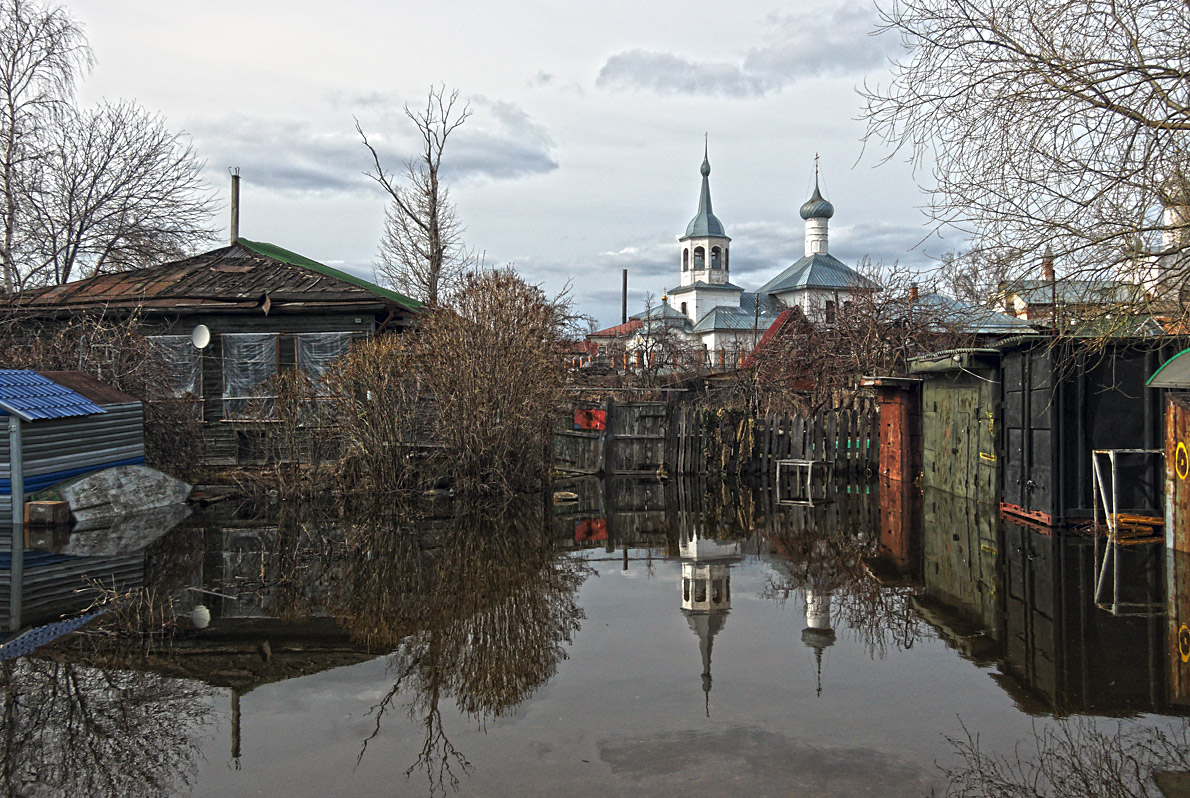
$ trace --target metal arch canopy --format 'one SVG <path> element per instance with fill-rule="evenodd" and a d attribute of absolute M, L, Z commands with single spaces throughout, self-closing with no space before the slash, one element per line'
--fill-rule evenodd
<path fill-rule="evenodd" d="M 1167 360 L 1149 379 L 1146 384 L 1147 387 L 1156 388 L 1190 389 L 1190 348 L 1187 348 Z"/>

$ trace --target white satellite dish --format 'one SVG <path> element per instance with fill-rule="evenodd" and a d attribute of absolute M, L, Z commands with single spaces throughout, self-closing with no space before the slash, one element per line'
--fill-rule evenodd
<path fill-rule="evenodd" d="M 209 345 L 211 338 L 211 333 L 209 329 L 206 325 L 200 324 L 193 329 L 191 336 L 191 340 L 193 344 L 197 349 L 201 350 Z"/>

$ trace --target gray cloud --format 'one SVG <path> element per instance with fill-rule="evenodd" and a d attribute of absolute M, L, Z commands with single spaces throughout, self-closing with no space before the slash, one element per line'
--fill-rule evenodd
<path fill-rule="evenodd" d="M 191 132 L 197 147 L 216 171 L 235 165 L 242 167 L 244 176 L 260 187 L 286 193 L 331 193 L 353 191 L 370 183 L 363 173 L 371 165 L 369 156 L 355 132 L 350 118 L 345 113 L 341 128 L 324 130 L 299 119 L 236 119 L 196 125 Z M 442 169 L 443 178 L 451 183 L 478 180 L 506 180 L 553 171 L 559 167 L 548 132 L 516 104 L 479 98 L 472 103 L 473 116 L 448 141 Z M 409 121 L 404 117 L 401 104 L 393 98 L 377 94 L 350 98 L 355 108 L 381 109 L 362 122 L 387 169 L 399 173 L 404 162 L 419 148 Z"/>
<path fill-rule="evenodd" d="M 740 65 L 728 63 L 699 63 L 666 53 L 633 50 L 611 56 L 602 67 L 596 81 L 597 87 L 613 89 L 643 89 L 668 94 L 715 94 L 735 96 L 749 96 L 762 94 L 768 87 L 760 76 L 746 74 Z"/>
<path fill-rule="evenodd" d="M 601 68 L 595 84 L 601 88 L 646 90 L 666 94 L 705 94 L 741 97 L 758 96 L 808 77 L 862 72 L 883 62 L 896 43 L 891 37 L 874 38 L 869 35 L 877 21 L 871 5 L 853 0 L 838 4 L 826 15 L 817 6 L 811 11 L 770 16 L 767 21 L 765 41 L 742 55 L 738 61 L 720 62 L 699 62 L 668 53 L 633 50 L 612 55 Z"/>
<path fill-rule="evenodd" d="M 473 116 L 456 133 L 448 158 L 444 159 L 443 172 L 447 179 L 458 180 L 513 179 L 552 172 L 560 167 L 554 153 L 554 144 L 545 128 L 518 106 L 506 101 L 493 101 L 480 97 L 472 101 Z"/>
<path fill-rule="evenodd" d="M 849 795 L 920 796 L 940 787 L 938 775 L 874 749 L 815 746 L 804 741 L 757 728 L 739 725 L 714 731 L 696 730 L 666 732 L 649 737 L 606 740 L 599 742 L 600 757 L 616 773 L 630 778 L 639 793 L 655 795 L 687 795 L 692 785 L 721 784 L 725 774 L 731 774 L 731 793 L 743 795 Z"/>
<path fill-rule="evenodd" d="M 361 171 L 366 163 L 361 157 L 362 146 L 354 139 L 354 131 L 346 124 L 342 132 L 330 133 L 313 129 L 307 122 L 293 121 L 236 119 L 221 121 L 215 124 L 197 126 L 191 131 L 197 147 L 211 168 L 221 172 L 225 167 L 240 166 L 247 180 L 262 188 L 283 192 L 312 193 L 349 191 L 367 183 Z"/>

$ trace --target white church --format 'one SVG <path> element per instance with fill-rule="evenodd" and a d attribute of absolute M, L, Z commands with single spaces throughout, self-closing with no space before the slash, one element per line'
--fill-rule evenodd
<path fill-rule="evenodd" d="M 830 320 L 838 308 L 843 309 L 853 293 L 880 287 L 828 253 L 828 225 L 836 209 L 820 192 L 816 169 L 814 194 L 799 209 L 805 224 L 804 255 L 752 293 L 730 281 L 731 239 L 712 209 L 709 160 L 706 151 L 700 169 L 702 179 L 697 212 L 680 238 L 680 283 L 663 296 L 661 305 L 630 317 L 638 323 L 634 348 L 644 347 L 646 338 L 663 328 L 710 352 L 748 352 L 784 309 L 797 306 L 810 320 Z"/>

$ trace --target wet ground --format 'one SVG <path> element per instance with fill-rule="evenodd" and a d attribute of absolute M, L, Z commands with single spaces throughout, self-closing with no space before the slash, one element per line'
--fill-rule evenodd
<path fill-rule="evenodd" d="M 785 503 L 763 488 L 681 482 L 587 482 L 562 485 L 579 499 L 558 505 L 529 502 L 462 513 L 447 502 L 426 510 L 371 510 L 343 518 L 307 507 L 209 508 L 146 548 L 139 580 L 119 571 L 182 618 L 168 637 L 148 640 L 120 632 L 153 612 L 109 616 L 21 656 L 5 659 L 1 777 L 11 794 L 164 795 L 626 795 L 885 796 L 1009 794 L 1018 781 L 1055 785 L 1053 795 L 1155 794 L 1148 771 L 1190 771 L 1183 718 L 1190 701 L 1190 631 L 1179 650 L 1183 619 L 1190 620 L 1189 568 L 1156 541 L 1122 548 L 1103 571 L 1105 546 L 1090 536 L 1040 531 L 1001 520 L 994 511 L 945 494 L 917 497 L 897 486 L 837 482 L 812 506 Z M 210 626 L 196 631 L 188 618 L 200 602 L 211 614 Z M 1132 779 L 1134 792 L 1111 791 Z"/>

